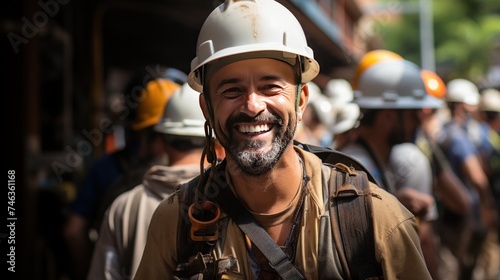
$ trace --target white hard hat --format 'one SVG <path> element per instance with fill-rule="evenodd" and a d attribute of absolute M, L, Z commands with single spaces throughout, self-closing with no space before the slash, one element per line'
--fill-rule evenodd
<path fill-rule="evenodd" d="M 301 82 L 306 83 L 314 78 L 319 73 L 319 66 L 313 55 L 313 50 L 308 46 L 302 27 L 292 13 L 281 4 L 273 0 L 226 0 L 224 4 L 219 5 L 206 19 L 200 31 L 197 43 L 196 56 L 191 63 L 191 71 L 188 77 L 189 84 L 197 91 L 201 92 L 206 73 L 205 66 L 218 60 L 222 64 L 250 58 L 274 58 L 294 64 L 297 60 L 297 56 L 301 57 L 302 65 Z M 224 62 L 220 61 L 224 57 Z"/>
<path fill-rule="evenodd" d="M 358 104 L 361 109 L 409 109 L 432 108 L 439 108 L 445 106 L 442 101 L 428 94 L 418 66 L 410 61 L 409 60 L 390 60 L 382 61 L 370 67 L 361 74 L 358 85 L 358 89 L 355 93 L 354 103 Z"/>
<path fill-rule="evenodd" d="M 330 128 L 330 132 L 333 134 L 340 134 L 345 132 L 351 129 L 356 128 L 359 123 L 360 115 L 360 109 L 358 105 L 353 103 L 347 103 L 341 106 L 335 107 L 335 120 L 334 124 Z"/>
<path fill-rule="evenodd" d="M 470 105 L 478 105 L 480 97 L 478 88 L 475 84 L 468 80 L 464 79 L 455 79 L 448 82 L 447 87 L 447 91 L 445 99 L 449 102 L 455 102 L 464 103 Z"/>
<path fill-rule="evenodd" d="M 334 104 L 344 104 L 352 101 L 354 97 L 353 90 L 351 84 L 347 80 L 343 79 L 332 79 L 328 81 L 328 82 L 324 91 L 325 95 L 331 99 Z"/>
<path fill-rule="evenodd" d="M 333 109 L 332 105 L 326 96 L 322 94 L 321 90 L 318 85 L 313 82 L 309 82 L 307 83 L 309 90 L 309 95 L 308 104 L 312 106 L 321 123 L 327 126 L 332 125 L 334 116 Z"/>
<path fill-rule="evenodd" d="M 195 91 L 185 82 L 172 96 L 165 107 L 164 113 L 158 124 L 154 126 L 155 131 L 169 135 L 180 136 L 205 137 L 205 128 L 204 130 L 205 119 L 199 104 L 199 93 Z"/>
<path fill-rule="evenodd" d="M 491 88 L 483 91 L 481 95 L 481 100 L 479 106 L 479 110 L 481 111 L 494 112 L 499 112 L 500 114 L 500 91 L 499 91 L 495 89 Z"/>

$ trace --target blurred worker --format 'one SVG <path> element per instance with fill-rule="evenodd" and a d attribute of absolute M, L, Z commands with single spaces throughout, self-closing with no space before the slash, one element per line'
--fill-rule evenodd
<path fill-rule="evenodd" d="M 361 108 L 363 116 L 357 129 L 358 137 L 355 142 L 347 145 L 341 151 L 358 159 L 363 163 L 379 182 L 379 185 L 395 195 L 419 220 L 419 236 L 427 266 L 433 278 L 437 278 L 437 261 L 436 234 L 433 228 L 433 221 L 437 219 L 437 211 L 432 191 L 432 176 L 429 162 L 417 146 L 413 143 L 420 121 L 417 110 L 424 108 L 438 108 L 445 105 L 442 101 L 427 94 L 424 82 L 420 74 L 420 69 L 412 62 L 401 59 L 396 60 L 392 59 L 378 62 L 366 69 L 360 76 L 354 101 Z"/>
<path fill-rule="evenodd" d="M 496 222 L 495 202 L 489 186 L 488 179 L 483 169 L 475 141 L 469 131 L 473 113 L 477 108 L 479 101 L 479 94 L 477 86 L 465 79 L 455 79 L 447 83 L 446 99 L 451 117 L 450 121 L 445 123 L 437 138 L 437 140 L 456 174 L 467 188 L 468 193 L 471 203 L 471 211 L 465 216 L 444 210 L 442 224 L 443 245 L 447 246 L 457 259 L 459 264 L 459 279 L 471 279 L 479 255 L 487 234 L 488 228 L 492 228 Z"/>
<path fill-rule="evenodd" d="M 497 215 L 497 227 L 489 230 L 476 268 L 475 275 L 476 277 L 478 272 L 483 274 L 479 275 L 486 279 L 500 279 L 500 246 L 499 242 L 500 230 L 500 223 L 498 220 L 500 216 L 500 138 L 499 134 L 500 130 L 500 92 L 494 88 L 489 88 L 482 91 L 479 105 L 478 118 L 484 131 L 484 140 L 486 143 L 480 151 L 485 171 L 490 183 L 490 187 L 496 202 Z"/>
<path fill-rule="evenodd" d="M 359 120 L 361 116 L 359 107 L 356 103 L 352 103 L 354 96 L 353 90 L 351 85 L 347 80 L 341 79 L 331 79 L 327 84 L 324 93 L 331 102 L 333 109 L 333 122 L 329 129 L 331 134 L 332 134 L 333 140 L 330 146 L 331 148 L 340 150 L 356 139 L 356 133 L 355 128 L 359 127 Z"/>
<path fill-rule="evenodd" d="M 403 58 L 402 56 L 392 51 L 383 49 L 377 49 L 369 51 L 363 55 L 356 66 L 356 69 L 354 74 L 353 83 L 353 89 L 358 90 L 359 81 L 361 76 L 366 70 L 379 62 L 383 61 L 392 60 L 402 60 Z"/>
<path fill-rule="evenodd" d="M 332 137 L 329 128 L 333 122 L 333 114 L 332 105 L 322 92 L 318 85 L 312 82 L 308 82 L 309 89 L 309 99 L 305 110 L 303 116 L 302 122 L 300 122 L 297 128 L 297 132 L 295 138 L 298 141 L 302 143 L 311 144 L 324 147 L 328 147 L 332 141 Z"/>
<path fill-rule="evenodd" d="M 431 164 L 434 180 L 434 184 L 435 196 L 442 207 L 446 208 L 457 214 L 467 214 L 470 210 L 470 199 L 464 185 L 451 168 L 450 164 L 443 151 L 436 141 L 443 125 L 441 120 L 438 115 L 438 110 L 442 110 L 445 108 L 421 108 L 420 115 L 421 124 L 415 140 L 417 145 L 427 157 Z M 421 74 L 425 84 L 428 94 L 437 98 L 442 99 L 446 96 L 446 86 L 442 79 L 434 72 L 429 70 L 421 70 Z"/>
<path fill-rule="evenodd" d="M 174 192 L 178 185 L 200 174 L 199 160 L 202 154 L 205 143 L 204 116 L 199 106 L 192 106 L 198 102 L 198 95 L 185 83 L 180 89 L 176 91 L 167 103 L 163 116 L 159 122 L 154 126 L 154 130 L 161 135 L 160 141 L 169 161 L 168 166 L 162 165 L 155 165 L 146 172 L 143 183 L 120 195 L 109 207 L 103 222 L 93 256 L 88 279 L 123 279 L 134 276 L 144 249 L 147 231 L 152 214 L 158 204 L 164 199 Z"/>
<path fill-rule="evenodd" d="M 467 215 L 471 208 L 471 203 L 465 186 L 460 180 L 452 169 L 444 153 L 436 142 L 436 138 L 442 128 L 442 121 L 438 115 L 438 110 L 445 110 L 445 108 L 422 108 L 419 112 L 419 116 L 421 123 L 416 137 L 415 142 L 430 163 L 432 172 L 434 197 L 438 208 L 441 209 L 445 208 L 457 215 Z M 436 258 L 439 258 L 437 273 L 440 274 L 434 279 L 457 279 L 456 261 L 446 246 L 441 246 L 441 236 L 437 236 L 436 245 Z M 443 100 L 446 93 L 446 86 L 442 79 L 434 72 L 425 69 L 420 72 L 426 88 L 427 94 Z M 434 226 L 439 234 L 439 230 L 441 227 L 442 218 L 440 214 Z"/>
<path fill-rule="evenodd" d="M 169 68 L 157 67 L 150 71 L 141 72 L 128 83 L 124 95 L 124 105 L 121 112 L 121 118 L 129 120 L 127 132 L 127 142 L 124 148 L 111 154 L 104 154 L 93 163 L 78 190 L 78 194 L 70 209 L 71 213 L 64 229 L 64 236 L 71 253 L 75 267 L 75 279 L 84 279 L 87 272 L 95 239 L 97 235 L 95 231 L 101 223 L 102 215 L 99 211 L 104 198 L 112 185 L 121 178 L 125 178 L 128 185 L 136 185 L 140 183 L 143 175 L 147 168 L 163 157 L 163 152 L 160 146 L 154 145 L 156 136 L 153 128 L 162 116 L 164 106 L 171 94 L 181 86 L 170 79 L 173 72 L 177 75 L 182 72 Z"/>
<path fill-rule="evenodd" d="M 500 161 L 499 157 L 500 149 L 500 92 L 492 88 L 482 91 L 478 114 L 479 120 L 484 130 L 485 142 L 485 148 L 481 152 L 482 159 L 485 164 L 485 169 L 491 184 L 491 186 L 496 197 L 500 194 L 500 181 L 499 183 Z"/>

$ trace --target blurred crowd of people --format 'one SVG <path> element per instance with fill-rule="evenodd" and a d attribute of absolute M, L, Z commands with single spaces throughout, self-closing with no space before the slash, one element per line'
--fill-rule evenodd
<path fill-rule="evenodd" d="M 360 61 L 352 85 L 343 79 L 331 79 L 323 89 L 310 83 L 310 111 L 306 114 L 297 136 L 297 140 L 336 149 L 360 160 L 378 181 L 378 185 L 393 194 L 417 217 L 422 248 L 429 271 L 434 279 L 500 279 L 499 217 L 500 127 L 500 92 L 494 88 L 479 89 L 471 80 L 456 78 L 445 83 L 435 72 L 422 69 L 395 53 L 387 50 L 376 50 L 366 53 Z"/>

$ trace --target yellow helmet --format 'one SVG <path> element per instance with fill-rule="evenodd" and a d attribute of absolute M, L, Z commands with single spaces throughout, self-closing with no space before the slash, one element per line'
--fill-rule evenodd
<path fill-rule="evenodd" d="M 137 131 L 157 124 L 162 116 L 167 101 L 176 90 L 180 88 L 180 85 L 170 80 L 162 79 L 153 79 L 147 83 L 145 88 L 141 93 L 137 105 L 135 118 L 131 124 L 131 130 Z"/>

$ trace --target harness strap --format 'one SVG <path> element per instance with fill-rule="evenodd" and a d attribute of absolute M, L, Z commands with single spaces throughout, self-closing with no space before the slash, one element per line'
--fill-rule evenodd
<path fill-rule="evenodd" d="M 240 228 L 244 232 L 266 257 L 269 261 L 271 267 L 280 275 L 282 279 L 305 279 L 303 275 L 298 271 L 290 261 L 288 257 L 261 226 L 255 221 L 253 217 L 238 201 L 232 192 L 227 187 L 220 192 L 218 198 L 220 201 L 224 201 L 224 210 L 235 222 Z"/>
<path fill-rule="evenodd" d="M 340 260 L 345 274 L 348 279 L 378 279 L 382 275 L 380 266 L 375 257 L 375 246 L 373 228 L 371 200 L 368 181 L 366 173 L 356 170 L 338 162 L 332 170 L 330 179 L 329 190 L 331 203 L 330 212 L 332 227 L 336 247 L 339 253 Z"/>

